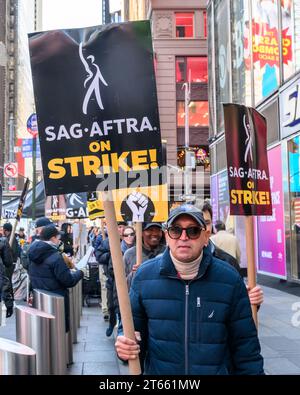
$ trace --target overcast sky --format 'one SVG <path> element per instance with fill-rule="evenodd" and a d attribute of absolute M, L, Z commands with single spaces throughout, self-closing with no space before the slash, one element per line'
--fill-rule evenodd
<path fill-rule="evenodd" d="M 79 28 L 88 26 L 99 25 L 102 23 L 102 0 L 43 0 L 43 30 L 70 28 Z"/>

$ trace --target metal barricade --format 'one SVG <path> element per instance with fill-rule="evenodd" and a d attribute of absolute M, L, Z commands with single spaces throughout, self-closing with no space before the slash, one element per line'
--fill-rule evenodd
<path fill-rule="evenodd" d="M 32 348 L 36 353 L 36 370 L 38 375 L 46 375 L 51 374 L 51 364 L 50 341 L 50 331 L 51 325 L 54 325 L 55 317 L 52 315 L 28 306 L 17 305 L 15 310 L 16 312 L 16 340 L 20 343 Z"/>
<path fill-rule="evenodd" d="M 36 354 L 34 350 L 27 346 L 4 338 L 0 338 L 0 375 L 36 375 Z"/>
<path fill-rule="evenodd" d="M 65 314 L 64 297 L 49 291 L 41 290 L 34 290 L 33 303 L 34 307 L 47 313 L 55 316 L 55 319 L 50 329 L 51 360 L 51 373 L 57 375 L 65 375 L 67 362 L 66 355 L 66 341 L 65 318 Z"/>

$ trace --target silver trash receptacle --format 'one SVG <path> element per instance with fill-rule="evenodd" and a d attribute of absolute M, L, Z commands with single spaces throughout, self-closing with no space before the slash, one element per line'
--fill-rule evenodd
<path fill-rule="evenodd" d="M 22 306 L 20 305 L 15 308 L 16 314 L 16 340 L 20 343 L 32 348 L 36 353 L 36 370 L 38 375 L 46 375 L 51 374 L 51 364 L 50 341 L 50 331 L 51 325 L 54 325 L 55 316 L 28 306 Z"/>
<path fill-rule="evenodd" d="M 31 348 L 27 346 L 8 339 L 0 338 L 0 375 L 36 375 L 36 352 Z"/>
<path fill-rule="evenodd" d="M 83 295 L 82 293 L 83 291 L 82 287 L 83 289 L 83 284 L 82 280 L 80 280 L 79 285 L 79 299 L 80 303 L 79 301 L 80 311 L 80 318 L 82 315 L 83 299 Z"/>
<path fill-rule="evenodd" d="M 70 314 L 70 328 L 72 343 L 77 343 L 77 327 L 76 316 L 75 312 L 76 306 L 75 293 L 74 288 L 69 288 L 69 294 Z"/>
<path fill-rule="evenodd" d="M 76 327 L 79 328 L 80 326 L 81 313 L 80 304 L 80 290 L 81 282 L 80 282 L 75 285 L 76 304 Z"/>
<path fill-rule="evenodd" d="M 73 364 L 73 345 L 72 340 L 71 331 L 70 331 L 66 333 L 66 355 L 67 365 Z"/>
<path fill-rule="evenodd" d="M 66 367 L 67 363 L 66 354 L 65 315 L 64 297 L 55 293 L 48 291 L 36 289 L 34 291 L 33 302 L 33 306 L 38 309 L 55 316 L 55 320 L 52 326 L 51 324 L 50 336 L 50 340 L 52 360 L 51 367 L 51 373 L 57 375 L 66 375 Z"/>

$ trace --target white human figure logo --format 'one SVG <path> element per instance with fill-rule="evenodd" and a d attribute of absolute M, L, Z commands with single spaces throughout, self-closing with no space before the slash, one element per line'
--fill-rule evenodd
<path fill-rule="evenodd" d="M 148 206 L 149 201 L 147 197 L 139 192 L 135 192 L 131 194 L 128 197 L 126 202 L 133 214 L 132 221 L 135 222 L 144 222 L 144 218 L 145 212 Z"/>
<path fill-rule="evenodd" d="M 57 196 L 53 196 L 52 201 L 52 208 L 53 210 L 58 208 L 58 198 Z"/>
<path fill-rule="evenodd" d="M 88 75 L 84 83 L 84 87 L 86 88 L 88 82 L 91 80 L 90 84 L 87 91 L 84 99 L 83 104 L 82 110 L 85 115 L 87 114 L 87 107 L 93 93 L 94 93 L 99 107 L 102 111 L 104 108 L 101 97 L 100 90 L 100 81 L 106 86 L 108 86 L 100 70 L 98 65 L 94 63 L 95 59 L 94 55 L 90 55 L 85 59 L 83 55 L 82 47 L 82 43 L 80 43 L 79 48 L 79 52 L 80 58 L 83 64 Z M 91 69 L 87 61 L 89 59 L 94 69 L 94 74 Z"/>
<path fill-rule="evenodd" d="M 81 196 L 75 193 L 71 194 L 67 194 L 67 196 L 70 202 L 71 206 L 75 206 L 77 202 L 79 205 L 83 205 L 84 203 L 82 199 L 81 200 Z"/>
<path fill-rule="evenodd" d="M 250 124 L 246 122 L 246 115 L 243 116 L 243 121 L 244 127 L 247 137 L 245 142 L 246 148 L 244 158 L 244 160 L 247 164 L 248 158 L 249 155 L 250 157 L 251 163 L 253 160 L 253 155 L 252 151 L 253 143 L 252 139 L 251 130 Z"/>

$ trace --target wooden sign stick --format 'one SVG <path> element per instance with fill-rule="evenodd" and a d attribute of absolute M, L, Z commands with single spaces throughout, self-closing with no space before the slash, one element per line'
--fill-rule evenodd
<path fill-rule="evenodd" d="M 117 224 L 115 210 L 111 192 L 102 193 L 105 216 L 107 223 L 108 234 L 114 273 L 122 322 L 125 337 L 136 341 L 132 314 L 126 278 L 121 249 L 120 240 Z M 128 361 L 130 374 L 135 375 L 141 374 L 141 371 L 139 358 Z"/>
<path fill-rule="evenodd" d="M 255 255 L 254 232 L 253 220 L 253 216 L 245 216 L 246 239 L 247 264 L 248 281 L 248 285 L 250 289 L 254 288 L 256 285 L 256 276 Z M 253 319 L 255 323 L 258 329 L 257 307 L 256 305 L 251 305 Z"/>

